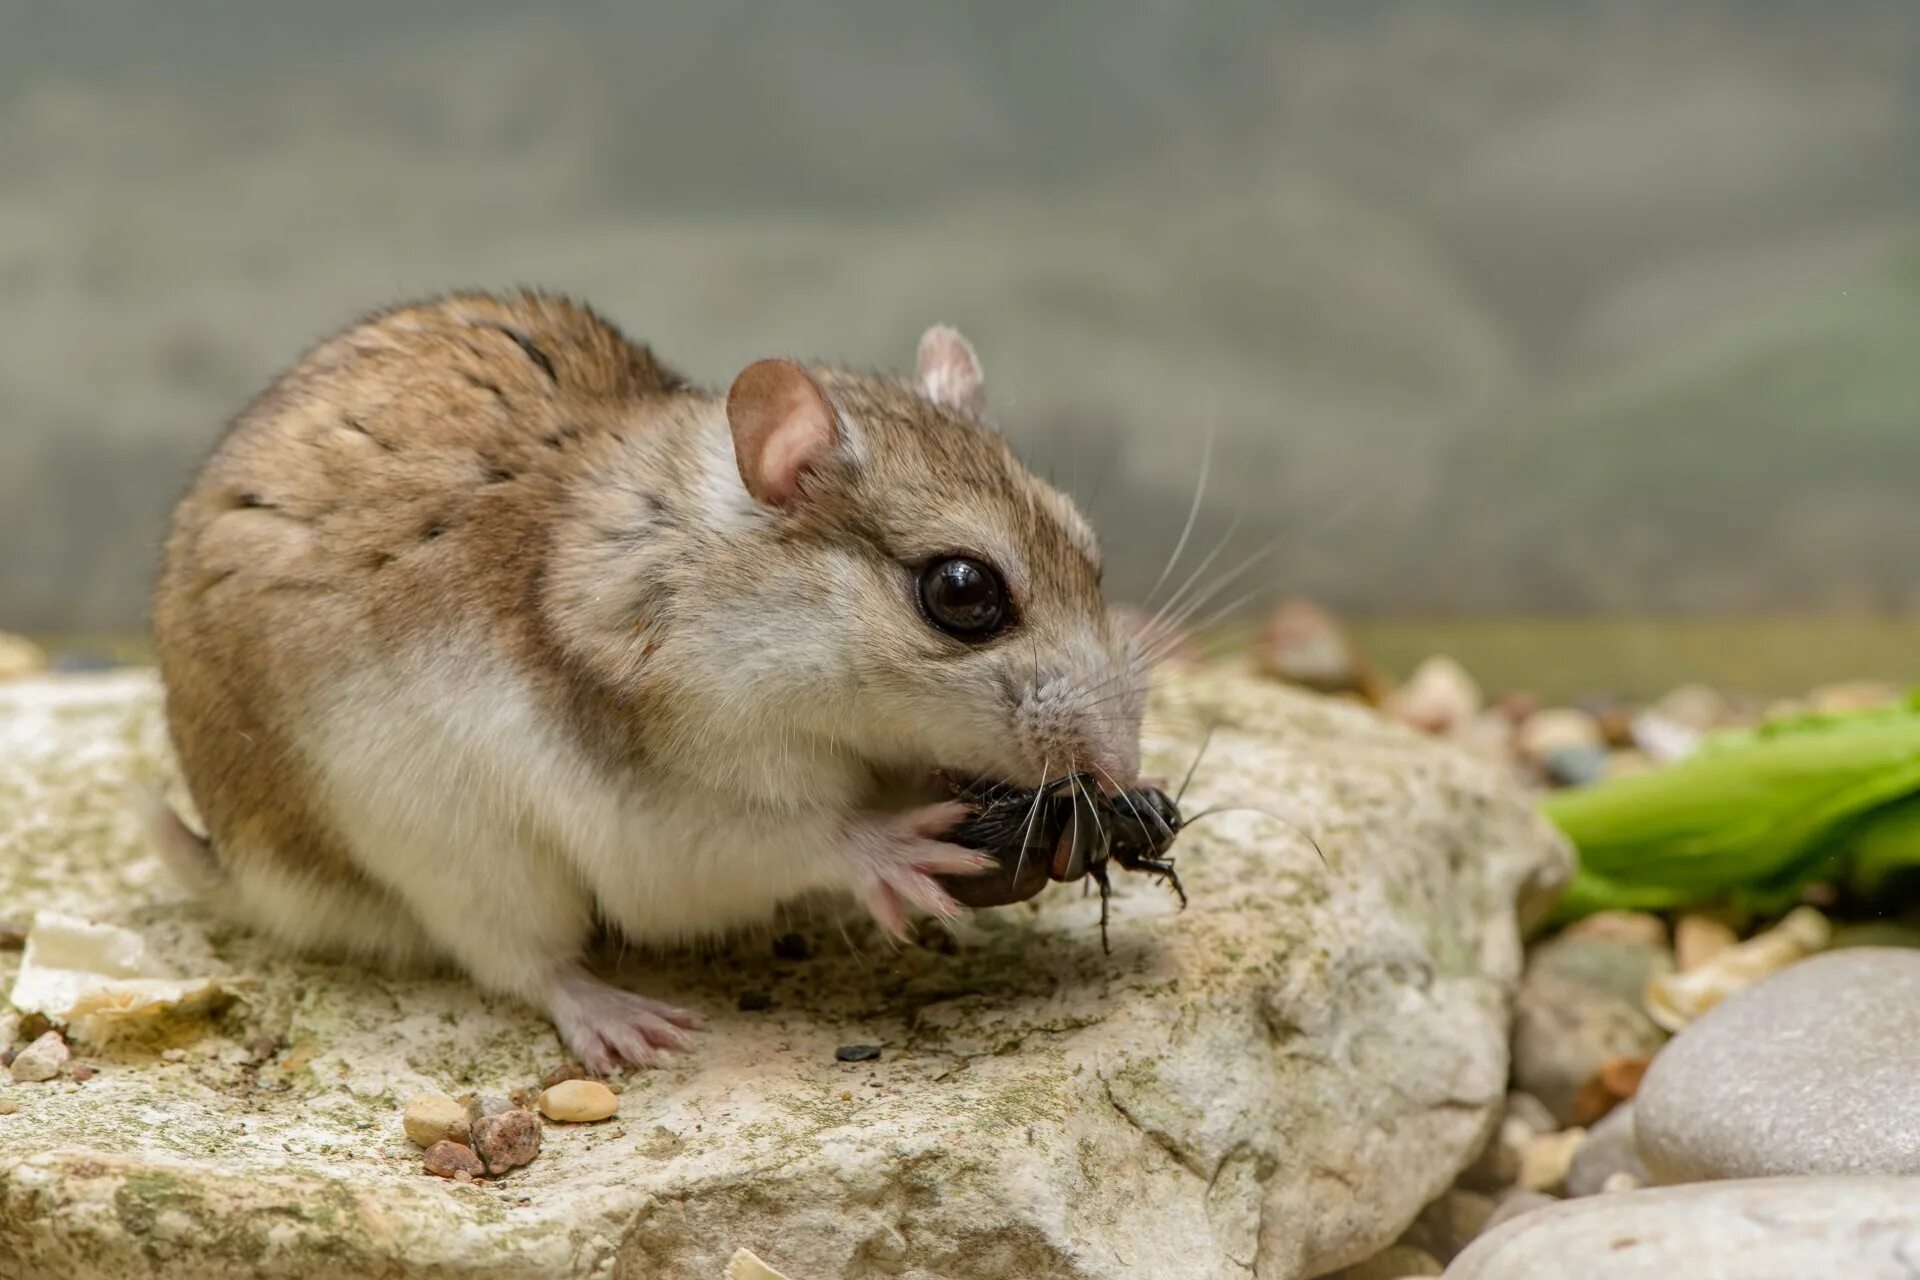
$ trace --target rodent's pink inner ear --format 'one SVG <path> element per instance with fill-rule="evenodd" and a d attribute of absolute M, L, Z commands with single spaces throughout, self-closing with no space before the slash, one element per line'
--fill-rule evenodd
<path fill-rule="evenodd" d="M 788 359 L 767 359 L 750 364 L 736 377 L 728 393 L 726 408 L 740 474 L 749 494 L 761 504 L 779 509 L 790 505 L 799 497 L 801 478 L 825 461 L 840 444 L 837 418 L 824 393 L 800 365 Z"/>

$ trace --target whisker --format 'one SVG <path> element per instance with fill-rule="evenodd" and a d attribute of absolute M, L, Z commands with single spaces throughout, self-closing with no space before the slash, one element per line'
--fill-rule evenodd
<path fill-rule="evenodd" d="M 1168 561 L 1152 588 L 1147 592 L 1143 600 L 1150 600 L 1165 582 L 1177 563 L 1193 530 L 1203 501 L 1205 489 L 1209 475 L 1215 439 L 1214 430 L 1210 422 L 1203 452 L 1195 493 L 1182 532 Z"/>

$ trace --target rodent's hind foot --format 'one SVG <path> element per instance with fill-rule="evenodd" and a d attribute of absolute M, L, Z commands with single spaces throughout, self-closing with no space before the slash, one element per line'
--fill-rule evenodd
<path fill-rule="evenodd" d="M 960 915 L 961 906 L 938 882 L 939 875 L 973 875 L 996 865 L 992 857 L 940 839 L 969 815 L 966 805 L 945 801 L 895 814 L 862 814 L 847 827 L 844 846 L 849 859 L 853 890 L 878 925 L 893 937 L 906 938 L 909 932 L 907 907 L 914 907 L 943 920 Z"/>
<path fill-rule="evenodd" d="M 689 1011 L 618 988 L 596 977 L 580 966 L 571 966 L 554 982 L 547 1001 L 548 1011 L 565 1045 L 588 1072 L 601 1076 L 612 1074 L 624 1063 L 641 1066 L 653 1064 L 664 1051 L 685 1049 L 698 1020 Z"/>

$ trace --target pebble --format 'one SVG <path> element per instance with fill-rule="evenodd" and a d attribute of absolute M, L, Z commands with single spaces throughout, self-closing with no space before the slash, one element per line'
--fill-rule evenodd
<path fill-rule="evenodd" d="M 1559 1199 L 1544 1193 L 1513 1186 L 1497 1198 L 1493 1211 L 1482 1228 L 1482 1235 L 1492 1232 L 1507 1222 L 1534 1210 L 1560 1203 Z"/>
<path fill-rule="evenodd" d="M 1453 733 L 1475 716 L 1484 701 L 1481 690 L 1466 670 L 1454 659 L 1441 655 L 1424 660 L 1404 685 L 1388 696 L 1386 703 L 1389 714 L 1403 723 L 1432 734 L 1445 735 Z"/>
<path fill-rule="evenodd" d="M 1674 927 L 1674 947 L 1677 970 L 1684 973 L 1698 969 L 1738 942 L 1738 935 L 1729 925 L 1717 919 L 1695 913 L 1681 915 Z"/>
<path fill-rule="evenodd" d="M 541 1133 L 539 1122 L 531 1112 L 515 1108 L 496 1115 L 487 1115 L 472 1123 L 472 1146 L 489 1172 L 496 1175 L 529 1163 L 540 1153 Z"/>
<path fill-rule="evenodd" d="M 1577 749 L 1592 751 L 1602 762 L 1605 757 L 1604 739 L 1596 718 L 1587 712 L 1571 708 L 1550 708 L 1536 713 L 1519 726 L 1516 736 L 1516 748 L 1524 759 L 1537 767 L 1546 768 L 1555 752 Z"/>
<path fill-rule="evenodd" d="M 46 656 L 40 648 L 24 638 L 7 632 L 0 632 L 0 681 L 16 679 L 35 674 L 46 668 Z"/>
<path fill-rule="evenodd" d="M 1633 744 L 1637 751 L 1655 765 L 1675 763 L 1693 754 L 1699 747 L 1703 735 L 1699 731 L 1650 711 L 1636 716 L 1632 723 Z"/>
<path fill-rule="evenodd" d="M 1522 1147 L 1517 1185 L 1525 1189 L 1544 1192 L 1558 1189 L 1564 1184 L 1574 1156 L 1586 1136 L 1585 1129 L 1574 1127 L 1559 1132 L 1536 1135 Z"/>
<path fill-rule="evenodd" d="M 1451 1188 L 1423 1209 L 1398 1243 L 1422 1249 L 1444 1263 L 1452 1259 L 1482 1232 L 1495 1207 L 1493 1196 L 1455 1186 Z"/>
<path fill-rule="evenodd" d="M 93 1078 L 97 1073 L 97 1069 L 90 1064 L 82 1063 L 75 1063 L 70 1066 L 69 1071 L 70 1078 L 77 1083 L 83 1083 Z"/>
<path fill-rule="evenodd" d="M 1638 946 L 1665 947 L 1668 935 L 1667 926 L 1660 917 L 1646 912 L 1606 910 L 1591 914 L 1567 926 L 1563 936 L 1582 938 L 1596 938 Z"/>
<path fill-rule="evenodd" d="M 9 1098 L 0 1098 L 0 1115 L 7 1115 L 17 1113 L 20 1109 L 17 1101 Z"/>
<path fill-rule="evenodd" d="M 1254 650 L 1255 663 L 1264 674 L 1295 685 L 1326 694 L 1365 694 L 1374 683 L 1367 662 L 1352 638 L 1330 613 L 1309 601 L 1296 600 L 1282 603 L 1269 616 Z"/>
<path fill-rule="evenodd" d="M 1643 1183 L 1651 1179 L 1637 1155 L 1633 1103 L 1625 1102 L 1594 1124 L 1573 1156 L 1564 1183 L 1567 1195 L 1586 1196 L 1602 1192 L 1611 1178 L 1624 1173 Z"/>
<path fill-rule="evenodd" d="M 1700 734 L 1728 726 L 1734 720 L 1734 709 L 1725 695 L 1712 687 L 1697 683 L 1677 686 L 1648 707 L 1648 713 Z"/>
<path fill-rule="evenodd" d="M 1777 1277 L 1798 1280 L 1911 1280 L 1914 1243 L 1920 1236 L 1920 1178 L 1781 1178 L 1635 1190 L 1554 1203 L 1526 1213 L 1481 1236 L 1458 1257 L 1446 1273 L 1450 1280 L 1538 1280 L 1542 1277 L 1577 1277 L 1581 1280 L 1646 1280 L 1672 1276 Z"/>
<path fill-rule="evenodd" d="M 1649 1056 L 1667 1038 L 1641 1005 L 1649 982 L 1669 974 L 1672 961 L 1664 946 L 1564 934 L 1532 948 L 1516 999 L 1512 1039 L 1513 1075 L 1516 1086 L 1543 1101 L 1561 1126 L 1579 1123 L 1582 1117 L 1581 1093 L 1604 1065 L 1616 1059 Z"/>
<path fill-rule="evenodd" d="M 877 1060 L 881 1057 L 881 1047 L 869 1044 L 849 1044 L 839 1046 L 834 1053 L 838 1061 L 847 1063 Z"/>
<path fill-rule="evenodd" d="M 582 1066 L 576 1063 L 567 1063 L 552 1069 L 543 1076 L 539 1086 L 544 1090 L 566 1081 L 573 1080 L 582 1080 L 591 1078 Z"/>
<path fill-rule="evenodd" d="M 1644 1001 L 1649 1017 L 1668 1031 L 1679 1031 L 1729 995 L 1824 948 L 1831 937 L 1831 925 L 1818 910 L 1802 906 L 1789 913 L 1776 927 L 1724 950 L 1688 973 L 1663 974 L 1648 981 Z"/>
<path fill-rule="evenodd" d="M 1326 1280 L 1401 1280 L 1408 1277 L 1423 1277 L 1440 1276 L 1444 1269 L 1438 1259 L 1422 1249 L 1405 1245 L 1394 1245 L 1371 1258 L 1332 1273 Z"/>
<path fill-rule="evenodd" d="M 1589 786 L 1605 779 L 1610 771 L 1612 758 L 1605 746 L 1595 745 L 1559 747 L 1550 752 L 1544 762 L 1544 773 L 1548 780 L 1555 785 L 1568 788 Z"/>
<path fill-rule="evenodd" d="M 1684 1030 L 1655 1059 L 1635 1099 L 1636 1142 L 1645 1167 L 1661 1182 L 1808 1174 L 1920 1174 L 1920 1072 L 1914 1068 L 1920 1025 L 1920 953 L 1905 949 L 1856 948 L 1807 959 L 1728 998 Z"/>
<path fill-rule="evenodd" d="M 443 1141 L 465 1144 L 470 1138 L 471 1124 L 466 1108 L 452 1098 L 436 1094 L 425 1094 L 414 1097 L 406 1106 L 403 1117 L 403 1127 L 408 1139 L 421 1148 L 430 1148 Z"/>
<path fill-rule="evenodd" d="M 69 1049 L 58 1031 L 48 1030 L 18 1052 L 9 1066 L 11 1077 L 16 1083 L 38 1083 L 53 1080 L 60 1074 L 70 1057 Z"/>
<path fill-rule="evenodd" d="M 423 1164 L 426 1171 L 440 1177 L 470 1180 L 486 1172 L 484 1164 L 472 1149 L 463 1143 L 450 1140 L 440 1140 L 427 1149 L 423 1157 Z"/>
<path fill-rule="evenodd" d="M 1600 1192 L 1606 1194 L 1637 1190 L 1645 1185 L 1644 1180 L 1627 1171 L 1619 1171 L 1608 1176 L 1601 1185 Z"/>
<path fill-rule="evenodd" d="M 467 1094 L 461 1099 L 470 1123 L 476 1122 L 483 1117 L 502 1114 L 514 1108 L 508 1099 L 495 1095 Z"/>
<path fill-rule="evenodd" d="M 1535 1133 L 1553 1131 L 1560 1125 L 1549 1108 L 1535 1096 L 1520 1090 L 1515 1090 L 1508 1093 L 1505 1104 L 1505 1114 L 1524 1123 Z"/>
<path fill-rule="evenodd" d="M 1648 1055 L 1610 1059 L 1577 1091 L 1575 1102 L 1576 1123 L 1586 1127 L 1591 1125 L 1610 1113 L 1622 1102 L 1633 1097 L 1651 1060 Z"/>
<path fill-rule="evenodd" d="M 597 1081 L 582 1079 L 571 1079 L 554 1084 L 542 1092 L 538 1100 L 539 1110 L 548 1117 L 556 1121 L 580 1123 L 600 1121 L 612 1117 L 619 1109 L 620 1099 L 605 1085 Z"/>

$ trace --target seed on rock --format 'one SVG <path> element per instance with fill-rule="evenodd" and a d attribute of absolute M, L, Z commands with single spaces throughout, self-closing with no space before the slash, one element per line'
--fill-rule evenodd
<path fill-rule="evenodd" d="M 539 1154 L 541 1139 L 539 1122 L 531 1112 L 521 1109 L 511 1109 L 500 1114 L 485 1116 L 472 1124 L 473 1148 L 484 1163 L 487 1171 L 497 1175 L 532 1161 Z"/>
<path fill-rule="evenodd" d="M 881 1047 L 869 1044 L 849 1044 L 837 1047 L 835 1054 L 837 1060 L 843 1062 L 859 1062 L 876 1060 L 881 1057 Z"/>
<path fill-rule="evenodd" d="M 808 958 L 810 950 L 806 940 L 801 934 L 789 933 L 777 937 L 773 943 L 773 951 L 776 957 L 785 960 L 799 961 Z"/>
<path fill-rule="evenodd" d="M 770 993 L 762 991 L 753 991 L 740 994 L 737 1001 L 737 1008 L 741 1011 L 763 1011 L 771 1008 L 773 1001 Z"/>
<path fill-rule="evenodd" d="M 59 1032 L 48 1030 L 16 1055 L 9 1068 L 13 1081 L 21 1083 L 35 1083 L 49 1081 L 57 1077 L 70 1058 L 70 1052 Z"/>
<path fill-rule="evenodd" d="M 464 1144 L 448 1140 L 440 1140 L 427 1149 L 422 1160 L 426 1171 L 440 1177 L 468 1180 L 485 1173 L 485 1166 L 473 1150 Z"/>
<path fill-rule="evenodd" d="M 555 1084 L 543 1091 L 538 1099 L 540 1111 L 552 1120 L 577 1123 L 601 1121 L 611 1117 L 618 1111 L 620 1100 L 607 1086 L 597 1081 L 581 1079 L 570 1079 Z"/>
<path fill-rule="evenodd" d="M 403 1127 L 409 1140 L 423 1148 L 430 1148 L 443 1141 L 466 1144 L 470 1137 L 470 1122 L 466 1109 L 452 1098 L 435 1094 L 425 1094 L 414 1097 L 407 1105 L 403 1117 Z"/>
<path fill-rule="evenodd" d="M 565 1081 L 588 1079 L 588 1074 L 579 1063 L 567 1063 L 552 1069 L 543 1076 L 540 1087 L 544 1090 Z"/>
<path fill-rule="evenodd" d="M 7 1115 L 16 1113 L 19 1109 L 19 1105 L 17 1101 L 9 1098 L 0 1098 L 0 1115 Z"/>

